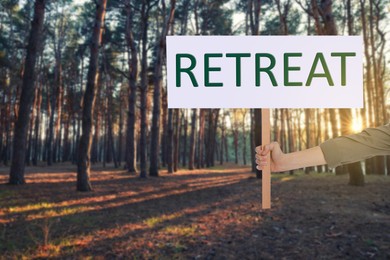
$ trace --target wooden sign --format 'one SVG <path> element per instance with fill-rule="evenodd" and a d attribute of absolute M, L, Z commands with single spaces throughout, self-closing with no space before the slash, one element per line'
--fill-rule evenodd
<path fill-rule="evenodd" d="M 267 166 L 264 167 L 262 171 L 262 207 L 263 209 L 267 209 L 271 208 L 271 181 L 270 160 L 270 156 L 267 157 L 268 163 L 267 161 Z M 263 145 L 271 143 L 270 142 L 270 110 L 268 109 L 262 109 L 262 143 Z"/>

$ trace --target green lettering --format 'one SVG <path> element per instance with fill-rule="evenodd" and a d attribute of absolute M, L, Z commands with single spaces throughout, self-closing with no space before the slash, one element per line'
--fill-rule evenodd
<path fill-rule="evenodd" d="M 285 53 L 284 56 L 284 85 L 287 86 L 301 86 L 304 84 L 301 82 L 290 82 L 289 79 L 289 71 L 300 71 L 300 67 L 290 67 L 289 64 L 289 57 L 302 57 L 302 53 Z"/>
<path fill-rule="evenodd" d="M 212 83 L 210 81 L 210 72 L 213 71 L 221 71 L 221 68 L 219 67 L 210 67 L 210 58 L 217 58 L 222 57 L 224 56 L 220 53 L 212 53 L 208 54 L 205 54 L 204 57 L 204 77 L 205 83 L 204 83 L 206 87 L 222 87 L 223 85 L 223 83 L 218 82 L 217 84 L 216 82 Z"/>
<path fill-rule="evenodd" d="M 274 75 L 271 70 L 273 69 L 276 63 L 275 58 L 273 55 L 266 53 L 256 53 L 255 58 L 256 79 L 256 85 L 257 87 L 260 86 L 260 73 L 263 72 L 267 73 L 271 81 L 273 86 L 277 86 L 277 83 L 275 78 Z M 262 68 L 260 62 L 260 58 L 263 58 L 261 57 L 265 57 L 269 59 L 270 61 L 270 65 L 267 67 Z"/>
<path fill-rule="evenodd" d="M 306 82 L 306 86 L 310 86 L 313 78 L 316 77 L 324 77 L 327 79 L 329 86 L 334 86 L 334 84 L 330 73 L 324 57 L 323 53 L 317 53 L 314 59 L 309 75 Z M 318 63 L 319 60 L 323 69 L 324 73 L 315 73 Z"/>
<path fill-rule="evenodd" d="M 196 60 L 194 56 L 190 54 L 186 54 L 182 53 L 184 54 L 176 54 L 176 87 L 181 87 L 181 73 L 187 73 L 194 87 L 198 87 L 199 86 L 194 75 L 192 71 L 195 68 L 196 64 Z M 181 68 L 181 60 L 182 58 L 186 58 L 190 60 L 191 63 L 189 67 L 187 68 Z"/>
<path fill-rule="evenodd" d="M 347 52 L 343 53 L 331 53 L 331 56 L 334 57 L 340 57 L 341 59 L 341 85 L 344 86 L 346 85 L 346 57 L 352 57 L 356 56 L 356 53 L 350 52 Z"/>
<path fill-rule="evenodd" d="M 240 87 L 241 85 L 241 58 L 245 57 L 249 57 L 252 55 L 249 53 L 228 53 L 227 52 L 226 57 L 236 58 L 236 87 Z"/>

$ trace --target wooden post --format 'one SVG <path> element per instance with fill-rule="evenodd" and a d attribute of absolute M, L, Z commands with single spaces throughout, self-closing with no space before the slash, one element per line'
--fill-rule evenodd
<path fill-rule="evenodd" d="M 271 182 L 270 161 L 270 156 L 268 156 L 268 159 L 267 166 L 263 168 L 262 173 L 262 208 L 265 209 L 269 209 L 271 206 Z M 262 116 L 262 120 L 261 124 L 262 128 L 262 145 L 265 145 L 270 143 L 270 110 L 268 109 L 262 109 L 261 111 Z"/>

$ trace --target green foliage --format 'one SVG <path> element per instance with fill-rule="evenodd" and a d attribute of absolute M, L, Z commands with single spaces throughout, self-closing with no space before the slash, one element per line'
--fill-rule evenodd
<path fill-rule="evenodd" d="M 200 9 L 199 15 L 201 18 L 200 26 L 201 30 L 201 34 L 206 35 L 228 35 L 232 33 L 232 19 L 233 11 L 228 9 L 224 5 L 230 1 L 226 0 L 218 0 L 214 1 L 204 1 L 200 2 L 199 7 L 199 11 Z"/>
<path fill-rule="evenodd" d="M 269 17 L 270 18 L 265 21 L 265 26 L 262 28 L 261 33 L 263 35 L 279 35 L 283 34 L 282 30 L 282 26 L 280 22 L 280 19 L 275 7 L 271 8 L 273 9 L 267 11 L 267 17 Z M 295 35 L 300 34 L 299 25 L 300 27 L 301 19 L 301 13 L 295 8 L 291 8 L 288 13 L 287 19 L 288 33 L 290 35 Z"/>

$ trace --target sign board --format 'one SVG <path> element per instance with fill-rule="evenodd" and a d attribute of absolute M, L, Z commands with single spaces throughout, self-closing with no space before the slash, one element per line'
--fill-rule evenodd
<path fill-rule="evenodd" d="M 262 144 L 270 144 L 270 113 L 269 108 L 363 108 L 363 67 L 362 60 L 363 42 L 361 36 L 167 36 L 167 45 L 168 108 L 262 108 Z M 267 209 L 271 207 L 270 160 L 268 156 L 268 165 L 263 169 L 262 182 L 262 208 Z"/>
<path fill-rule="evenodd" d="M 167 36 L 167 60 L 168 108 L 363 108 L 363 75 L 362 56 L 363 44 L 361 36 Z"/>

